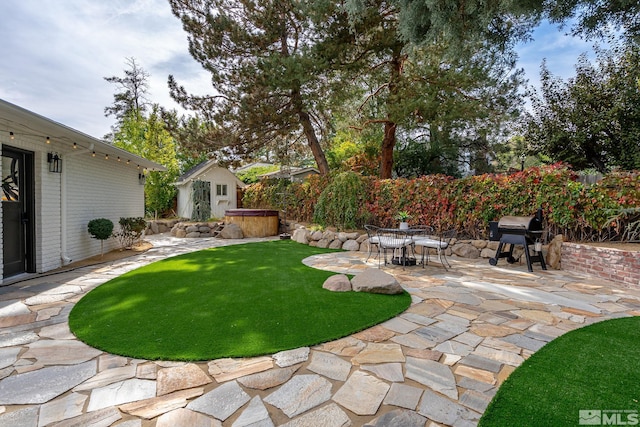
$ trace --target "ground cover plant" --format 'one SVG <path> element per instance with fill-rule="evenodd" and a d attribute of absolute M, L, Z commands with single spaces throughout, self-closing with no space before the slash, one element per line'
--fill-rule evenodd
<path fill-rule="evenodd" d="M 166 259 L 140 268 L 118 277 L 92 290 L 75 305 L 69 316 L 70 328 L 79 339 L 92 346 L 111 353 L 136 358 L 170 360 L 208 360 L 225 357 L 247 357 L 274 353 L 283 350 L 313 345 L 343 337 L 391 318 L 408 308 L 411 298 L 406 292 L 398 296 L 350 292 L 332 292 L 322 288 L 323 281 L 334 273 L 313 269 L 302 264 L 301 260 L 311 255 L 330 251 L 288 241 L 271 241 L 214 248 Z"/>
<path fill-rule="evenodd" d="M 638 414 L 640 395 L 640 316 L 600 322 L 568 333 L 554 340 L 534 354 L 512 373 L 499 389 L 480 421 L 479 426 L 566 426 L 579 424 L 580 411 L 585 416 L 601 416 L 602 425 L 611 417 L 624 422 L 634 420 L 626 418 Z"/>

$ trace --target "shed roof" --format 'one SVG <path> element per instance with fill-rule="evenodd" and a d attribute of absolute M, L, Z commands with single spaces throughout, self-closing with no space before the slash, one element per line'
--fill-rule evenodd
<path fill-rule="evenodd" d="M 236 184 L 242 188 L 246 186 L 245 184 L 226 168 L 224 168 L 218 165 L 215 159 L 210 159 L 199 164 L 193 167 L 187 171 L 178 178 L 174 184 L 177 185 L 182 185 L 191 180 L 199 179 L 197 178 L 205 173 L 213 167 L 218 167 L 227 171 L 233 178 L 236 182 Z"/>

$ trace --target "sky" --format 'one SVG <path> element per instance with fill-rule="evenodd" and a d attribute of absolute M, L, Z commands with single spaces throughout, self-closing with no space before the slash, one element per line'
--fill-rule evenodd
<path fill-rule="evenodd" d="M 149 98 L 164 107 L 184 112 L 169 96 L 167 81 L 170 74 L 191 93 L 202 94 L 211 93 L 209 74 L 189 55 L 187 37 L 179 20 L 172 13 L 168 0 L 0 0 L 0 98 L 92 136 L 101 138 L 110 131 L 115 119 L 104 115 L 104 109 L 112 104 L 116 86 L 105 81 L 104 77 L 123 76 L 127 58 L 135 58 L 137 64 L 149 73 Z M 533 33 L 534 41 L 518 46 L 519 60 L 518 67 L 524 68 L 526 77 L 535 87 L 538 83 L 541 63 L 544 57 L 552 74 L 565 79 L 573 76 L 578 57 L 581 53 L 591 51 L 591 44 L 574 37 L 564 35 L 566 31 L 550 25 L 543 25 Z"/>

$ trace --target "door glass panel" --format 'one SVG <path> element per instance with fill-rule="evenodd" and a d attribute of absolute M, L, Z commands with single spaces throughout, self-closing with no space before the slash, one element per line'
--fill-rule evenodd
<path fill-rule="evenodd" d="M 2 202 L 20 202 L 19 181 L 19 166 L 18 159 L 9 157 L 2 156 Z"/>

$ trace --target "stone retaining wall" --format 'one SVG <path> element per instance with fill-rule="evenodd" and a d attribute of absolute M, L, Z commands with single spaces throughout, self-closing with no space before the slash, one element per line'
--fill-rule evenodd
<path fill-rule="evenodd" d="M 195 238 L 216 237 L 218 233 L 222 228 L 222 224 L 218 222 L 194 222 L 178 219 L 173 219 L 171 220 L 158 220 L 148 221 L 145 235 L 150 235 L 168 232 L 171 232 L 172 236 L 183 238 Z"/>
<path fill-rule="evenodd" d="M 564 270 L 585 273 L 615 282 L 627 287 L 640 288 L 640 252 L 615 249 L 611 248 L 598 247 L 589 245 L 563 242 L 562 247 L 562 267 Z"/>
<path fill-rule="evenodd" d="M 308 229 L 302 225 L 293 225 L 292 239 L 297 242 L 322 248 L 339 249 L 354 251 L 369 252 L 369 241 L 366 233 L 351 232 L 349 233 L 326 230 L 322 231 L 318 230 L 314 231 Z M 494 242 L 483 240 L 464 240 L 453 239 L 450 245 L 444 253 L 448 256 L 454 254 L 461 257 L 473 259 L 484 258 L 490 258 L 494 256 L 498 246 L 498 242 Z M 522 254 L 523 250 L 517 247 L 513 254 L 517 258 Z M 421 248 L 417 247 L 418 255 Z M 435 250 L 431 249 L 432 253 L 435 254 Z"/>

